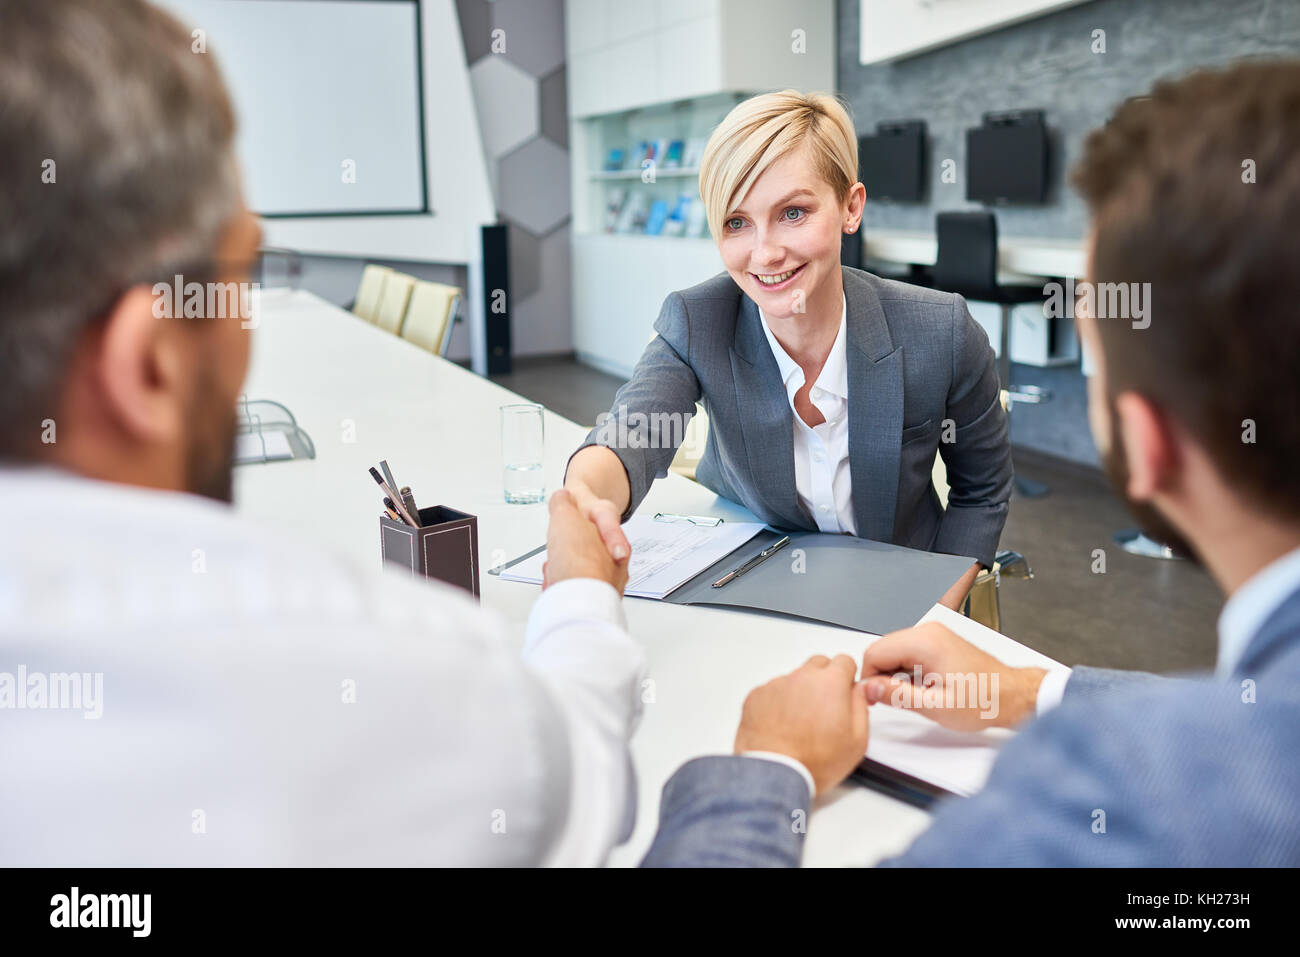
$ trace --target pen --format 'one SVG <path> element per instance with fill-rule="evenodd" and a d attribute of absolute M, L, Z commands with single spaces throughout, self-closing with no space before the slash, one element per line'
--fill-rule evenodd
<path fill-rule="evenodd" d="M 379 466 L 383 474 L 384 479 L 391 488 L 395 489 L 399 488 L 391 471 L 386 460 L 381 460 Z"/>
<path fill-rule="evenodd" d="M 417 525 L 421 525 L 420 513 L 409 486 L 403 486 L 399 491 L 400 496 L 403 503 L 410 514 L 415 518 Z"/>
<path fill-rule="evenodd" d="M 386 494 L 391 501 L 394 507 L 402 517 L 404 522 L 414 528 L 420 528 L 419 523 L 411 517 L 400 500 L 400 496 L 392 489 L 387 484 L 375 468 L 371 467 L 369 471 L 370 475 Z"/>
<path fill-rule="evenodd" d="M 764 561 L 777 551 L 789 543 L 790 539 L 787 535 L 747 561 L 737 568 L 729 572 L 711 585 L 715 588 L 720 588 Z"/>

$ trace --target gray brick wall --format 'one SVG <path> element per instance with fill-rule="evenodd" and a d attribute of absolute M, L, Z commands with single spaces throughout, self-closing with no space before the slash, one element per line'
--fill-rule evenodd
<path fill-rule="evenodd" d="M 997 210 L 1002 235 L 1077 238 L 1083 234 L 1087 217 L 1082 203 L 1066 185 L 1066 172 L 1078 155 L 1085 133 L 1106 120 L 1118 102 L 1147 90 L 1155 80 L 1202 66 L 1223 65 L 1244 56 L 1300 55 L 1300 0 L 1097 0 L 893 63 L 865 66 L 858 62 L 859 0 L 838 0 L 839 53 L 837 86 L 851 106 L 860 134 L 884 119 L 925 118 L 930 136 L 928 204 L 898 205 L 870 202 L 867 211 L 867 228 L 930 230 L 937 210 L 965 208 L 965 130 L 991 109 L 1043 108 L 1055 142 L 1047 206 Z M 1016 365 L 1013 380 L 1049 386 L 1057 392 L 1056 402 L 1020 409 L 1013 418 L 1012 441 L 1081 462 L 1096 462 L 1085 414 L 1083 377 L 1077 368 L 1048 370 Z M 939 163 L 949 156 L 957 161 L 958 183 L 939 182 Z M 1106 53 L 1092 53 L 1092 36 L 1095 29 L 1105 30 Z"/>

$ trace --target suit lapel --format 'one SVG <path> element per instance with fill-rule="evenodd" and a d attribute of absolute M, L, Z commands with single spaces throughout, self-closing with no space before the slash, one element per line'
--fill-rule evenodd
<path fill-rule="evenodd" d="M 739 298 L 735 340 L 730 357 L 737 402 L 754 491 L 768 505 L 777 524 L 793 527 L 807 527 L 809 520 L 798 503 L 793 456 L 793 415 L 776 362 L 765 336 L 756 304 L 742 293 Z"/>
<path fill-rule="evenodd" d="M 894 348 L 882 307 L 873 288 L 853 270 L 844 269 L 849 406 L 849 452 L 855 520 L 859 537 L 886 542 L 892 542 L 898 485 L 903 411 L 903 370 L 901 350 Z"/>

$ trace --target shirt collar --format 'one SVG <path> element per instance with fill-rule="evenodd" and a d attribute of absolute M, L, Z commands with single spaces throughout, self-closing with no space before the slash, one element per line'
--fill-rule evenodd
<path fill-rule="evenodd" d="M 1220 677 L 1226 677 L 1233 672 L 1251 641 L 1288 596 L 1300 588 L 1300 547 L 1272 562 L 1249 579 L 1228 599 L 1218 619 L 1218 656 L 1216 672 Z"/>
<path fill-rule="evenodd" d="M 816 387 L 846 400 L 848 396 L 848 383 L 846 349 L 846 324 L 847 302 L 845 297 L 842 302 L 841 318 L 836 338 L 815 383 Z M 760 307 L 759 314 L 763 329 L 789 397 L 793 401 L 794 395 L 804 383 L 802 370 L 783 348 L 772 332 Z"/>

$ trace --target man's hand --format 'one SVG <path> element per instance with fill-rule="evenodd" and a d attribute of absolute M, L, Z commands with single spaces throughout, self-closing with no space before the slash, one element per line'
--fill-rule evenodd
<path fill-rule="evenodd" d="M 622 595 L 628 579 L 628 562 L 615 562 L 595 525 L 581 514 L 568 490 L 559 489 L 551 497 L 549 503 L 549 523 L 547 539 L 547 559 L 543 566 L 543 588 L 567 579 L 580 578 L 593 578 L 608 582 Z"/>
<path fill-rule="evenodd" d="M 832 660 L 818 654 L 790 674 L 775 679 L 753 690 L 746 699 L 735 743 L 735 752 L 768 751 L 798 759 L 812 773 L 818 793 L 841 783 L 863 758 L 868 742 L 868 706 L 862 686 L 855 686 L 856 664 L 849 656 L 841 655 Z"/>
<path fill-rule="evenodd" d="M 571 495 L 574 503 L 581 514 L 596 526 L 610 556 L 617 562 L 625 565 L 631 553 L 630 545 L 621 527 L 621 511 L 614 502 L 597 496 L 585 482 L 576 478 L 568 478 L 564 487 Z"/>
<path fill-rule="evenodd" d="M 976 731 L 991 727 L 1012 727 L 1035 713 L 1038 688 L 1046 672 L 1039 668 L 1011 668 L 962 639 L 940 624 L 929 622 L 882 637 L 865 650 L 862 675 L 869 701 L 918 711 L 942 726 L 953 730 Z M 915 679 L 918 666 L 922 677 L 918 684 Z M 905 681 L 893 676 L 904 672 Z"/>

